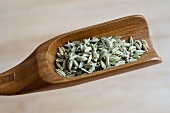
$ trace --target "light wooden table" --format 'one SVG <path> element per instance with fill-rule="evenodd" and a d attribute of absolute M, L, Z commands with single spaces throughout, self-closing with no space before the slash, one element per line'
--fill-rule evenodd
<path fill-rule="evenodd" d="M 163 59 L 163 63 L 158 65 L 135 71 L 119 75 L 73 87 L 50 91 L 41 93 L 10 97 L 0 97 L 0 113 L 53 113 L 51 112 L 59 113 L 134 113 L 170 113 L 170 71 L 169 67 L 170 61 L 170 20 L 170 0 L 142 0 L 138 1 L 134 0 L 88 0 L 84 1 L 76 0 L 21 0 L 23 1 L 15 0 L 0 0 L 0 72 L 6 71 L 8 69 L 13 67 L 22 61 L 41 43 L 55 36 L 72 30 L 107 21 L 132 14 L 141 14 L 145 16 L 148 21 L 150 30 L 150 34 L 155 47 L 158 53 Z"/>

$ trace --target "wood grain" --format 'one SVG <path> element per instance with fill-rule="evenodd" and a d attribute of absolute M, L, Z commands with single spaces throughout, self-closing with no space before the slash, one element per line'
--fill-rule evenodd
<path fill-rule="evenodd" d="M 3 94 L 15 94 L 19 92 L 27 91 L 31 86 L 31 89 L 36 88 L 40 88 L 37 86 L 41 86 L 38 84 L 43 84 L 44 86 L 44 82 L 39 75 L 38 70 L 36 58 L 36 55 L 34 51 L 30 56 L 21 63 L 15 67 L 1 74 L 0 75 L 0 80 L 3 80 L 0 83 L 0 93 Z M 34 82 L 35 81 L 37 82 Z M 33 86 L 35 87 L 32 87 Z"/>

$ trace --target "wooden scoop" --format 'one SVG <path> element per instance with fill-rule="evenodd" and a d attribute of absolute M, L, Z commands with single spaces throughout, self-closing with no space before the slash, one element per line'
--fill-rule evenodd
<path fill-rule="evenodd" d="M 57 36 L 45 42 L 39 46 L 37 48 L 28 58 L 21 63 L 15 67 L 1 74 L 0 75 L 0 94 L 3 95 L 26 94 L 26 93 L 35 92 L 45 91 L 49 90 L 62 88 L 80 84 L 111 76 L 130 71 L 145 67 L 156 64 L 161 62 L 161 58 L 157 54 L 154 49 L 149 35 L 148 26 L 146 21 L 143 16 L 139 15 L 130 16 L 114 20 L 100 24 L 88 27 L 70 32 Z M 90 74 L 85 74 L 80 76 L 72 77 L 63 77 L 58 75 L 55 71 L 55 65 L 56 54 L 59 46 L 63 46 L 65 44 L 69 41 L 70 42 L 77 40 L 82 40 L 86 38 L 92 37 L 93 36 L 97 37 L 106 36 L 121 36 L 122 38 L 127 40 L 128 37 L 131 36 L 135 39 L 145 39 L 148 43 L 150 48 L 148 52 L 144 53 L 140 59 L 134 62 L 129 63 L 115 67 L 99 71 L 94 72 Z"/>

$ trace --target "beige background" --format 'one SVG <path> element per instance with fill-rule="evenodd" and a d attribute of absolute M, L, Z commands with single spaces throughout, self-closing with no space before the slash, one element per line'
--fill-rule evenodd
<path fill-rule="evenodd" d="M 60 113 L 134 113 L 170 113 L 170 68 L 169 70 L 170 58 L 170 4 L 170 0 L 83 0 L 9 0 L 0 0 L 0 73 L 13 67 L 22 61 L 41 43 L 57 35 L 73 30 L 107 21 L 132 14 L 141 14 L 145 16 L 148 21 L 151 37 L 157 52 L 163 59 L 163 63 L 161 64 L 112 77 L 73 87 L 56 90 L 33 94 L 9 97 L 0 96 L 0 113 L 53 113 L 51 112 Z"/>

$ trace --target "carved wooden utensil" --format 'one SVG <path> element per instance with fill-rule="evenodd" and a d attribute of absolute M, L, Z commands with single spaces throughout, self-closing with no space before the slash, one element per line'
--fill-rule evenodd
<path fill-rule="evenodd" d="M 100 24 L 73 31 L 68 33 L 57 36 L 45 42 L 39 46 L 37 48 L 28 58 L 21 63 L 15 67 L 1 74 L 0 75 L 0 95 L 11 95 L 24 94 L 32 92 L 37 92 L 44 91 L 61 88 L 80 84 L 115 75 L 145 67 L 156 64 L 161 62 L 161 58 L 156 53 L 150 39 L 147 23 L 143 16 L 139 15 L 130 16 L 114 20 Z M 106 36 L 117 36 L 117 35 L 122 37 L 122 39 L 127 39 L 130 35 L 135 39 L 145 39 L 148 43 L 150 48 L 148 52 L 144 53 L 140 59 L 134 62 L 129 63 L 115 67 L 110 68 L 105 70 L 97 71 L 90 74 L 85 74 L 80 76 L 72 77 L 62 77 L 58 75 L 55 71 L 55 67 L 54 63 L 56 58 L 56 54 L 59 46 L 63 46 L 65 44 L 69 41 L 70 42 L 77 40 L 82 40 L 93 36 L 97 37 Z"/>

